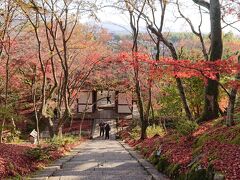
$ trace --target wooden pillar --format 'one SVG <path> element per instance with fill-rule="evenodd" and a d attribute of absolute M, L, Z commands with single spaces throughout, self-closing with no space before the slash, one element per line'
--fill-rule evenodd
<path fill-rule="evenodd" d="M 93 113 L 96 111 L 97 107 L 97 91 L 95 90 L 92 91 L 92 95 L 93 109 Z"/>
<path fill-rule="evenodd" d="M 118 97 L 119 91 L 115 91 L 115 112 L 118 113 Z"/>
<path fill-rule="evenodd" d="M 79 113 L 79 99 L 77 97 L 77 113 Z"/>

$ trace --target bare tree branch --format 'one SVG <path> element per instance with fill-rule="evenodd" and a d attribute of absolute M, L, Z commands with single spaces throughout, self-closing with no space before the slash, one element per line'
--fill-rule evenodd
<path fill-rule="evenodd" d="M 206 8 L 206 9 L 210 10 L 210 3 L 207 2 L 203 0 L 193 0 L 193 2 L 197 4 Z"/>

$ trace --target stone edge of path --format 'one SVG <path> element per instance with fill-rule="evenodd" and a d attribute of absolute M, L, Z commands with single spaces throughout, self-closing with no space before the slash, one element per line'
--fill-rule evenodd
<path fill-rule="evenodd" d="M 68 154 L 50 164 L 43 169 L 38 171 L 30 177 L 26 178 L 29 180 L 46 180 L 51 176 L 58 170 L 61 169 L 64 164 L 72 159 L 76 155 L 79 153 L 79 148 L 80 148 L 86 143 L 85 141 L 83 142 L 69 151 Z"/>
<path fill-rule="evenodd" d="M 118 141 L 123 147 L 133 158 L 137 160 L 140 165 L 146 170 L 149 175 L 151 175 L 153 180 L 169 180 L 169 178 L 164 175 L 157 170 L 151 163 L 146 160 L 131 147 L 123 141 L 122 140 L 118 140 Z"/>

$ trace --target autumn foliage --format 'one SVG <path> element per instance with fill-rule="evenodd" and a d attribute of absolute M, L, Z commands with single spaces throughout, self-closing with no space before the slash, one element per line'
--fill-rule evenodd
<path fill-rule="evenodd" d="M 27 143 L 23 144 L 0 144 L 0 179 L 3 179 L 7 177 L 22 177 L 42 168 L 47 165 L 51 162 L 62 157 L 74 147 L 80 143 L 81 143 L 79 140 L 75 142 L 60 144 L 43 144 L 40 146 L 32 145 Z M 81 140 L 84 141 L 84 139 Z"/>
<path fill-rule="evenodd" d="M 157 151 L 160 150 L 160 154 L 159 159 L 166 159 L 167 163 L 166 168 L 174 165 L 179 166 L 176 170 L 175 174 L 171 174 L 170 172 L 164 170 L 164 172 L 168 174 L 171 177 L 177 176 L 178 177 L 182 174 L 191 173 L 191 169 L 196 165 L 204 169 L 207 169 L 211 166 L 213 166 L 214 172 L 218 172 L 223 173 L 226 179 L 238 180 L 240 174 L 240 170 L 239 166 L 240 162 L 239 154 L 240 150 L 239 143 L 239 136 L 240 128 L 239 124 L 229 128 L 222 125 L 222 118 L 221 120 L 213 121 L 205 123 L 201 125 L 192 133 L 186 136 L 182 136 L 178 134 L 175 130 L 170 130 L 166 135 L 162 136 L 157 135 L 146 139 L 142 141 L 131 139 L 130 130 L 124 130 L 120 132 L 121 136 L 126 143 L 133 147 L 137 150 L 146 158 L 147 158 L 157 165 L 158 160 L 155 159 Z M 221 132 L 225 132 L 224 134 Z"/>

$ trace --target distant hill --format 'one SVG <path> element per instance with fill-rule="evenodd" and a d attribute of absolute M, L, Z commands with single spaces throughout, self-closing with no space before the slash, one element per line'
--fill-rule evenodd
<path fill-rule="evenodd" d="M 129 30 L 130 32 L 129 28 L 123 25 L 114 24 L 110 22 L 101 22 L 99 25 L 104 28 L 106 29 L 111 33 L 121 35 L 130 34 L 130 33 Z"/>

